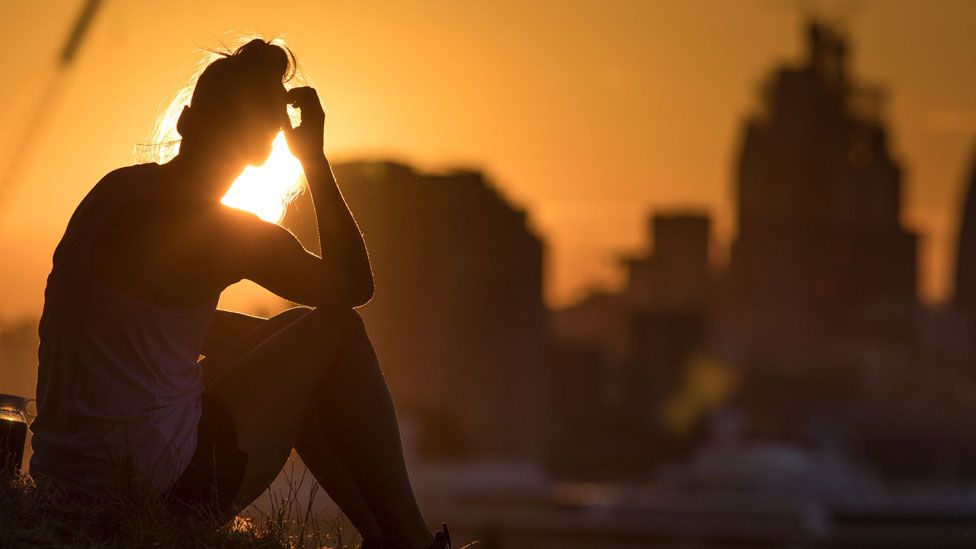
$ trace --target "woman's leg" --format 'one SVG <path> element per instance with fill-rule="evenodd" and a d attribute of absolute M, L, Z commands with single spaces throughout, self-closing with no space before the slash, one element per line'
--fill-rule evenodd
<path fill-rule="evenodd" d="M 364 328 L 360 325 L 349 333 L 335 377 L 325 378 L 313 395 L 310 411 L 296 445 L 299 454 L 315 475 L 321 470 L 330 470 L 337 465 L 342 466 L 351 478 L 387 540 L 404 547 L 428 547 L 432 538 L 418 507 L 405 466 L 398 423 L 393 403 L 373 348 Z"/>
<path fill-rule="evenodd" d="M 322 309 L 309 312 L 286 312 L 283 320 L 276 317 L 204 361 L 205 378 L 209 378 L 208 390 L 230 409 L 238 428 L 238 448 L 249 455 L 244 478 L 226 517 L 233 516 L 264 491 L 280 470 L 295 443 L 306 449 L 302 455 L 319 481 L 367 538 L 377 526 L 388 539 L 425 547 L 431 537 L 416 507 L 402 463 L 398 430 L 385 384 L 365 383 L 360 371 L 377 366 L 360 317 L 353 310 L 327 311 Z M 365 401 L 385 403 L 378 406 L 357 407 L 321 422 L 321 394 L 347 396 L 356 391 L 363 391 L 356 396 Z M 363 455 L 383 451 L 383 457 L 372 457 L 363 463 L 392 468 L 393 472 L 371 469 L 358 463 L 352 468 L 347 457 Z M 363 507 L 381 512 L 372 523 Z M 320 440 L 315 433 L 319 427 L 325 431 Z M 371 474 L 381 479 L 379 485 L 370 479 Z M 330 449 L 324 440 L 331 439 L 335 447 Z M 376 414 L 372 417 L 356 417 L 361 413 Z M 328 435 L 342 432 L 340 440 Z M 353 430 L 346 424 L 358 424 Z M 357 497 L 356 488 L 364 497 Z M 367 428 L 367 433 L 355 432 Z"/>
<path fill-rule="evenodd" d="M 205 387 L 209 388 L 226 372 L 235 370 L 235 363 L 265 340 L 313 310 L 305 307 L 294 307 L 267 319 L 261 320 L 250 329 L 240 330 L 236 333 L 223 333 L 219 341 L 213 340 L 211 346 L 217 350 L 203 362 L 204 366 L 203 375 Z M 347 517 L 359 533 L 364 539 L 379 540 L 383 539 L 383 534 L 349 474 L 335 456 L 328 456 L 327 449 L 323 448 L 318 454 L 314 465 L 306 464 L 318 482 Z"/>

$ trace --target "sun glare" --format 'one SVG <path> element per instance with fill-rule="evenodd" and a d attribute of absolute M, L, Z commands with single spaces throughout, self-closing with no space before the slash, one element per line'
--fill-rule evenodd
<path fill-rule="evenodd" d="M 282 219 L 289 203 L 302 189 L 301 177 L 302 167 L 299 161 L 289 150 L 283 133 L 279 132 L 272 145 L 272 150 L 267 161 L 260 167 L 248 166 L 234 182 L 220 202 L 225 205 L 254 213 L 263 220 L 278 224 Z"/>

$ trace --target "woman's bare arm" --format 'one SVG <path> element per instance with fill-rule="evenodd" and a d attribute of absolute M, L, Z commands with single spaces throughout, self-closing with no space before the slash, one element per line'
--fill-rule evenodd
<path fill-rule="evenodd" d="M 364 303 L 369 300 L 373 293 L 373 278 L 367 250 L 361 233 L 338 187 L 330 165 L 324 154 L 317 158 L 304 160 L 303 164 L 313 199 L 320 242 L 323 258 L 328 261 L 340 264 L 345 268 L 351 284 L 350 292 Z"/>
<path fill-rule="evenodd" d="M 288 91 L 288 101 L 299 109 L 301 114 L 301 124 L 293 129 L 286 120 L 284 127 L 286 137 L 291 148 L 302 164 L 312 194 L 322 253 L 330 261 L 338 263 L 347 269 L 348 275 L 355 284 L 355 295 L 364 297 L 367 302 L 373 291 L 373 279 L 366 247 L 360 231 L 342 196 L 324 151 L 324 111 L 316 91 L 310 87 L 300 87 Z"/>
<path fill-rule="evenodd" d="M 326 307 L 354 307 L 367 303 L 373 295 L 373 278 L 365 243 L 357 225 L 343 198 L 323 149 L 324 113 L 314 88 L 304 87 L 290 90 L 287 98 L 301 110 L 302 123 L 293 129 L 286 120 L 283 125 L 290 149 L 302 163 L 312 194 L 322 252 L 321 258 L 306 251 L 290 232 L 276 225 L 258 221 L 256 217 L 243 214 L 228 214 L 228 218 L 238 216 L 232 221 L 235 261 L 243 275 L 286 299 L 306 305 Z"/>

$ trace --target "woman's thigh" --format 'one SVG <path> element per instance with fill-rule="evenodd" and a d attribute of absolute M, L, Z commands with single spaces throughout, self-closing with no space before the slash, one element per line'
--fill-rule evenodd
<path fill-rule="evenodd" d="M 354 310 L 297 309 L 270 319 L 229 346 L 220 354 L 206 358 L 203 363 L 207 397 L 218 401 L 230 414 L 236 427 L 236 446 L 247 457 L 242 481 L 230 507 L 226 511 L 228 516 L 236 514 L 263 492 L 279 473 L 296 441 L 312 395 L 334 364 L 340 360 L 346 342 L 351 340 L 352 331 L 363 329 L 362 320 Z"/>

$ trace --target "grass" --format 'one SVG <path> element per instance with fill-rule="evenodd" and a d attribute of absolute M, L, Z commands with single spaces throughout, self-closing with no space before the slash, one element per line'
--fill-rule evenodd
<path fill-rule="evenodd" d="M 175 514 L 167 510 L 161 498 L 132 491 L 113 501 L 82 502 L 52 490 L 39 488 L 26 476 L 7 475 L 0 482 L 0 548 L 66 547 L 93 548 L 195 548 L 199 547 L 291 549 L 328 548 L 336 549 L 359 547 L 346 538 L 340 514 L 313 513 L 312 508 L 319 487 L 303 468 L 301 475 L 296 477 L 294 465 L 286 471 L 288 494 L 269 493 L 267 510 L 263 511 L 253 505 L 228 523 L 219 525 L 203 510 L 189 514 Z M 305 482 L 311 482 L 308 498 L 299 498 L 299 491 Z"/>

